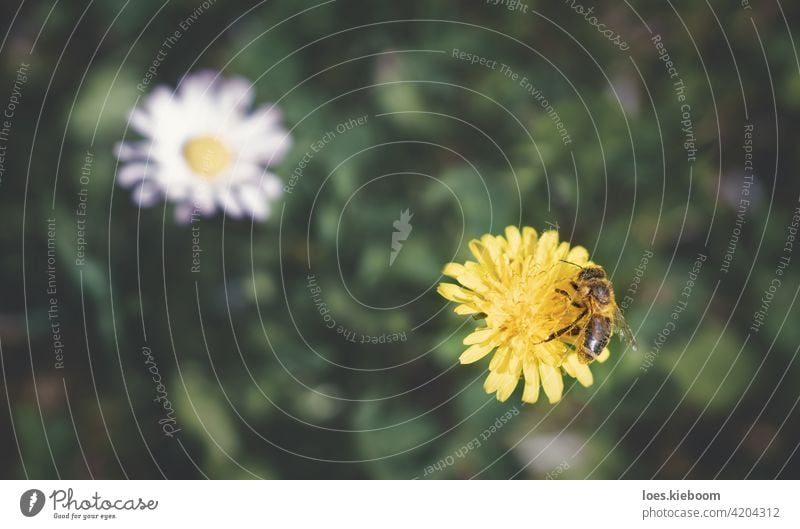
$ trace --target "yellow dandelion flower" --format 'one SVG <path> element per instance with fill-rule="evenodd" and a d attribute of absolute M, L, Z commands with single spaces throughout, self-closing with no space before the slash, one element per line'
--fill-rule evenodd
<path fill-rule="evenodd" d="M 532 403 L 538 400 L 541 386 L 551 403 L 560 401 L 563 391 L 563 371 L 587 388 L 593 383 L 591 369 L 578 358 L 578 337 L 566 331 L 556 339 L 547 339 L 554 331 L 567 328 L 581 315 L 582 310 L 572 304 L 572 299 L 557 290 L 568 291 L 576 275 L 576 266 L 592 266 L 586 249 L 580 246 L 570 247 L 568 242 L 559 243 L 557 231 L 546 231 L 539 237 L 533 228 L 508 226 L 504 236 L 486 235 L 470 242 L 469 247 L 477 261 L 446 264 L 443 273 L 456 279 L 460 284 L 440 283 L 437 291 L 446 299 L 456 302 L 455 313 L 463 315 L 474 315 L 483 319 L 484 325 L 467 336 L 463 343 L 469 347 L 460 355 L 460 363 L 467 364 L 478 361 L 494 350 L 484 387 L 487 393 L 496 393 L 497 400 L 506 401 L 513 392 L 521 376 L 525 379 L 522 401 Z M 608 358 L 609 352 L 605 348 L 596 359 L 601 362 Z"/>

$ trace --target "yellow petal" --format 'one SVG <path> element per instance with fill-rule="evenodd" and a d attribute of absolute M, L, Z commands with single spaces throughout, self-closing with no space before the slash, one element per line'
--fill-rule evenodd
<path fill-rule="evenodd" d="M 539 239 L 537 245 L 537 252 L 540 252 L 544 254 L 552 253 L 556 249 L 558 245 L 558 232 L 554 230 L 548 230 L 543 233 Z"/>
<path fill-rule="evenodd" d="M 588 252 L 585 247 L 579 246 L 574 246 L 569 252 L 566 258 L 566 260 L 581 266 L 585 266 L 588 261 L 589 256 Z M 576 271 L 579 270 L 573 267 L 571 267 Z"/>
<path fill-rule="evenodd" d="M 503 237 L 495 237 L 489 234 L 486 234 L 481 238 L 481 242 L 488 253 L 493 264 L 498 264 L 506 242 Z"/>
<path fill-rule="evenodd" d="M 533 358 L 526 358 L 523 364 L 523 369 L 525 380 L 525 385 L 522 397 L 523 402 L 533 403 L 537 402 L 540 391 L 540 381 L 538 363 Z"/>
<path fill-rule="evenodd" d="M 568 255 L 570 250 L 570 246 L 568 242 L 561 242 L 557 247 L 554 254 L 555 258 L 559 260 L 565 260 Z"/>
<path fill-rule="evenodd" d="M 563 379 L 559 369 L 540 362 L 539 366 L 539 370 L 544 391 L 547 396 L 550 403 L 556 403 L 561 399 L 563 392 Z"/>
<path fill-rule="evenodd" d="M 466 290 L 459 286 L 451 283 L 440 283 L 437 288 L 437 292 L 445 298 L 452 301 L 460 303 L 469 303 L 474 299 L 474 295 L 471 291 Z"/>
<path fill-rule="evenodd" d="M 508 242 L 508 250 L 510 254 L 514 255 L 518 253 L 522 243 L 522 238 L 518 228 L 512 225 L 505 228 L 505 232 L 506 238 Z"/>
<path fill-rule="evenodd" d="M 574 378 L 576 378 L 576 372 L 573 364 L 569 361 L 569 357 L 561 366 L 567 374 L 568 375 Z"/>
<path fill-rule="evenodd" d="M 489 370 L 492 371 L 503 372 L 507 370 L 506 366 L 509 354 L 509 349 L 506 347 L 499 347 L 496 353 L 492 358 L 489 365 Z"/>
<path fill-rule="evenodd" d="M 492 371 L 487 377 L 484 383 L 484 389 L 487 394 L 494 393 L 501 385 L 503 381 L 503 375 L 499 373 Z"/>
<path fill-rule="evenodd" d="M 484 240 L 472 240 L 468 245 L 471 251 L 476 258 L 483 271 L 491 276 L 496 276 L 496 269 L 494 261 L 490 252 L 484 242 Z"/>
<path fill-rule="evenodd" d="M 601 353 L 596 359 L 597 362 L 602 363 L 606 361 L 610 356 L 610 352 L 608 348 L 604 348 L 604 349 Z"/>
<path fill-rule="evenodd" d="M 476 344 L 468 348 L 460 355 L 459 360 L 462 364 L 469 364 L 479 360 L 485 356 L 495 348 L 495 346 L 491 344 Z"/>
<path fill-rule="evenodd" d="M 519 376 L 514 376 L 510 375 L 504 375 L 501 386 L 497 389 L 496 397 L 500 402 L 504 402 L 510 397 L 517 385 L 519 380 Z"/>
<path fill-rule="evenodd" d="M 577 379 L 579 383 L 585 387 L 590 387 L 593 383 L 593 377 L 589 366 L 580 362 L 576 354 L 571 354 L 563 366 L 569 375 Z"/>
<path fill-rule="evenodd" d="M 587 364 L 578 363 L 576 370 L 577 371 L 576 378 L 579 382 L 579 383 L 585 387 L 590 387 L 593 383 L 593 376 L 591 370 Z"/>
<path fill-rule="evenodd" d="M 556 252 L 558 244 L 558 235 L 556 231 L 551 230 L 543 233 L 539 239 L 533 256 L 535 265 L 538 269 L 546 272 L 553 267 L 554 264 L 557 264 Z"/>
<path fill-rule="evenodd" d="M 486 291 L 486 286 L 484 281 L 480 275 L 474 272 L 463 271 L 457 278 L 459 282 L 465 287 L 471 290 L 476 291 Z"/>
<path fill-rule="evenodd" d="M 538 236 L 536 230 L 530 227 L 524 227 L 522 231 L 522 245 L 525 255 L 533 255 L 536 248 Z"/>
<path fill-rule="evenodd" d="M 486 328 L 477 329 L 463 340 L 464 345 L 469 345 L 478 344 L 486 342 L 494 336 L 496 332 L 494 329 Z"/>
<path fill-rule="evenodd" d="M 567 347 L 555 339 L 551 341 L 540 344 L 534 346 L 535 353 L 538 359 L 553 366 L 557 367 L 561 365 L 565 357 L 564 353 Z"/>
<path fill-rule="evenodd" d="M 518 355 L 511 355 L 508 370 L 509 373 L 513 374 L 515 378 L 519 378 L 522 373 L 523 365 L 522 358 Z"/>
<path fill-rule="evenodd" d="M 468 315 L 475 314 L 481 312 L 480 310 L 470 305 L 466 304 L 462 304 L 455 307 L 454 310 L 455 313 L 461 315 Z"/>
<path fill-rule="evenodd" d="M 502 402 L 506 401 L 511 395 L 518 384 L 521 370 L 521 363 L 518 359 L 514 358 L 511 363 L 510 370 L 505 373 L 491 372 L 484 385 L 484 388 L 488 394 L 496 391 L 496 398 Z"/>
<path fill-rule="evenodd" d="M 464 273 L 466 269 L 464 265 L 457 263 L 450 263 L 446 264 L 444 268 L 442 273 L 447 276 L 455 278 Z"/>
<path fill-rule="evenodd" d="M 523 393 L 521 399 L 523 402 L 530 403 L 535 403 L 538 401 L 540 390 L 540 385 L 537 383 L 536 385 L 526 382 Z"/>

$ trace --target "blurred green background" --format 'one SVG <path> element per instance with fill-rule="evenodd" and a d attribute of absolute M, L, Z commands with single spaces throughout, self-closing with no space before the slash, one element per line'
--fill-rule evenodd
<path fill-rule="evenodd" d="M 0 406 L 0 476 L 7 478 L 552 478 L 800 478 L 798 399 L 798 256 L 784 250 L 798 199 L 800 71 L 795 44 L 800 8 L 794 3 L 608 2 L 581 16 L 578 2 L 443 2 L 303 1 L 33 2 L 11 0 L 0 7 L 2 73 L 0 104 L 5 103 L 22 64 L 30 65 L 12 121 L 0 189 L 2 229 L 0 329 L 4 405 Z M 468 259 L 467 241 L 510 224 L 559 228 L 562 238 L 584 246 L 611 274 L 641 348 L 634 353 L 614 339 L 610 361 L 592 368 L 596 383 L 588 389 L 570 384 L 560 404 L 521 405 L 520 389 L 504 404 L 482 391 L 486 362 L 460 367 L 461 341 L 475 323 L 458 317 L 434 291 L 444 262 Z M 337 134 L 311 161 L 263 225 L 217 217 L 201 222 L 202 272 L 191 273 L 192 233 L 172 221 L 172 204 L 137 211 L 127 191 L 116 186 L 113 147 L 125 131 L 128 112 L 142 94 L 136 89 L 164 39 L 199 11 L 159 68 L 154 83 L 175 86 L 186 73 L 209 68 L 255 80 L 258 102 L 278 101 L 295 144 L 275 172 L 287 182 L 312 144 L 339 125 L 366 115 L 366 123 Z M 65 367 L 56 369 L 48 314 L 47 223 L 56 218 L 56 279 Z M 75 211 L 86 151 L 95 154 L 88 192 L 87 263 L 76 267 Z M 164 436 L 156 390 L 142 351 L 149 347 L 173 406 L 179 434 Z M 724 266 L 741 206 L 747 125 L 752 125 L 754 178 L 730 266 Z M 412 232 L 389 267 L 393 223 L 406 208 L 412 213 Z M 776 276 L 781 280 L 759 330 L 751 330 L 764 293 Z M 688 298 L 680 296 L 699 253 L 707 256 Z M 652 36 L 659 35 L 678 76 L 671 78 Z M 595 22 L 620 35 L 629 48 L 623 51 L 599 31 Z M 657 335 L 672 320 L 676 327 L 661 344 Z M 676 321 L 670 314 L 681 299 L 688 302 Z M 791 258 L 783 275 L 775 276 L 781 259 Z M 677 78 L 685 84 L 685 101 L 678 100 Z M 473 65 L 461 51 L 487 59 Z"/>

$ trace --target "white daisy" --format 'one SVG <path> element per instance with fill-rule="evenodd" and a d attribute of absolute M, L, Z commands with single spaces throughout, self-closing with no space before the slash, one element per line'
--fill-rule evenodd
<path fill-rule="evenodd" d="M 266 168 L 281 161 L 290 145 L 289 133 L 280 125 L 281 113 L 272 105 L 264 105 L 250 112 L 253 100 L 253 88 L 250 82 L 240 77 L 220 78 L 217 72 L 206 71 L 186 75 L 176 92 L 164 86 L 156 87 L 130 115 L 130 126 L 146 139 L 117 144 L 117 156 L 124 164 L 118 172 L 118 181 L 124 187 L 133 189 L 133 198 L 142 207 L 151 206 L 163 198 L 176 203 L 175 216 L 179 223 L 189 222 L 195 210 L 201 216 L 212 216 L 219 207 L 229 216 L 237 218 L 248 216 L 262 221 L 269 214 L 270 203 L 280 196 L 282 188 L 281 180 Z"/>

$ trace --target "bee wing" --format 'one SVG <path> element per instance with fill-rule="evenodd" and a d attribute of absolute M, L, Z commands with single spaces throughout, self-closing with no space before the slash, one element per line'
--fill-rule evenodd
<path fill-rule="evenodd" d="M 638 345 L 632 330 L 625 320 L 621 310 L 617 307 L 614 319 L 614 332 L 618 334 L 634 351 L 638 350 Z"/>

